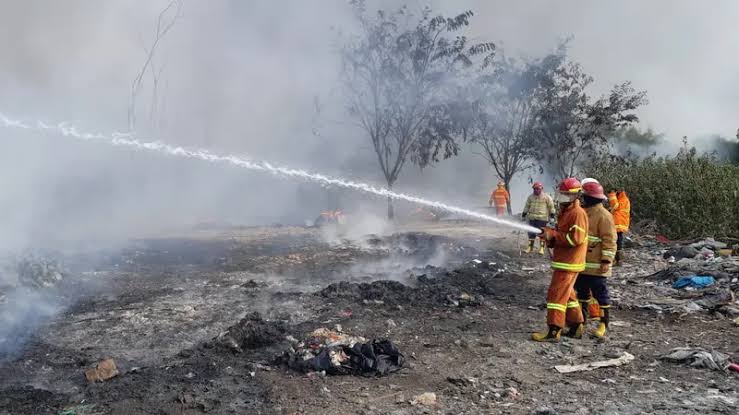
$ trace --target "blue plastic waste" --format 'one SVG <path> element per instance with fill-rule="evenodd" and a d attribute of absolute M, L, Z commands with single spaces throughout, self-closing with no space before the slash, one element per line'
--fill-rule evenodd
<path fill-rule="evenodd" d="M 678 289 L 689 287 L 698 288 L 704 288 L 713 285 L 715 281 L 714 277 L 710 276 L 702 276 L 694 275 L 680 278 L 673 284 L 673 288 Z"/>

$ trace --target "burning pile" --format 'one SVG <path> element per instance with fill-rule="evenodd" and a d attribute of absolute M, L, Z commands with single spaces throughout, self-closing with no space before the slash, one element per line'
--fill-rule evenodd
<path fill-rule="evenodd" d="M 368 341 L 362 337 L 352 336 L 337 330 L 330 330 L 326 328 L 319 328 L 310 333 L 304 341 L 300 342 L 291 338 L 292 346 L 286 354 L 287 363 L 291 368 L 304 372 L 318 372 L 330 375 L 346 375 L 383 376 L 398 371 L 403 367 L 405 360 L 403 355 L 392 342 L 386 339 L 375 339 Z"/>

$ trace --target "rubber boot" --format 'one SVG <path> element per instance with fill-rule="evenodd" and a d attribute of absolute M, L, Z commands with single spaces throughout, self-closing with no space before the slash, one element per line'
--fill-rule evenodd
<path fill-rule="evenodd" d="M 585 325 L 584 323 L 580 323 L 575 325 L 569 326 L 568 330 L 565 334 L 566 337 L 576 339 L 581 339 L 585 331 Z"/>
<path fill-rule="evenodd" d="M 538 254 L 543 255 L 545 254 L 545 242 L 544 240 L 540 238 L 539 241 L 540 242 Z"/>
<path fill-rule="evenodd" d="M 529 240 L 527 248 L 523 251 L 526 253 L 530 253 L 533 251 L 534 245 L 534 240 Z"/>
<path fill-rule="evenodd" d="M 622 265 L 622 253 L 621 251 L 617 251 L 615 255 L 615 260 L 613 264 L 614 267 L 621 267 Z"/>
<path fill-rule="evenodd" d="M 605 337 L 608 326 L 609 320 L 609 308 L 602 308 L 601 311 L 602 317 L 601 315 L 601 320 L 597 328 L 593 333 L 595 337 L 600 339 Z"/>
<path fill-rule="evenodd" d="M 560 342 L 560 337 L 561 329 L 556 326 L 550 325 L 547 332 L 537 332 L 532 334 L 532 340 L 539 342 Z"/>

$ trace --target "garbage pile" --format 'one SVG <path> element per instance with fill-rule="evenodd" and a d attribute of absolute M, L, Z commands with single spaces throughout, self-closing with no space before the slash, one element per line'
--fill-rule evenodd
<path fill-rule="evenodd" d="M 719 312 L 733 319 L 739 317 L 739 305 L 736 301 L 739 290 L 739 257 L 733 255 L 733 250 L 728 248 L 728 244 L 709 238 L 694 243 L 674 246 L 662 254 L 669 264 L 666 268 L 647 276 L 645 280 L 657 285 L 669 298 L 653 298 L 641 307 L 664 311 L 687 313 L 702 311 Z"/>
<path fill-rule="evenodd" d="M 327 328 L 318 328 L 309 334 L 305 340 L 301 341 L 288 337 L 292 344 L 285 356 L 288 366 L 294 369 L 305 373 L 314 372 L 330 375 L 346 375 L 383 376 L 400 370 L 405 362 L 404 356 L 390 340 L 384 339 L 375 339 L 368 341 L 361 337 L 349 335 L 338 330 L 331 330 Z"/>
<path fill-rule="evenodd" d="M 241 353 L 246 349 L 252 349 L 279 343 L 285 339 L 286 328 L 283 322 L 268 321 L 264 320 L 259 312 L 254 312 L 247 315 L 236 324 L 230 327 L 225 331 L 221 333 L 208 344 L 208 346 L 217 346 L 231 351 L 235 353 Z"/>
<path fill-rule="evenodd" d="M 671 350 L 667 353 L 660 357 L 660 359 L 671 362 L 687 364 L 692 367 L 699 368 L 703 368 L 718 371 L 726 371 L 730 368 L 737 371 L 736 365 L 732 364 L 728 355 L 714 350 L 707 350 L 700 348 L 679 347 Z"/>

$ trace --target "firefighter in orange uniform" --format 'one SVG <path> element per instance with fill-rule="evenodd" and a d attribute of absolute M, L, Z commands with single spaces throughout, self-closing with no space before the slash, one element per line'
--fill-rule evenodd
<path fill-rule="evenodd" d="M 547 296 L 547 318 L 548 330 L 532 334 L 532 340 L 542 342 L 558 342 L 563 328 L 568 327 L 572 336 L 582 335 L 584 328 L 582 312 L 574 290 L 574 285 L 579 272 L 585 269 L 586 258 L 588 247 L 588 216 L 580 204 L 579 198 L 581 190 L 581 183 L 576 178 L 567 178 L 560 183 L 556 199 L 560 205 L 560 209 L 556 229 L 542 228 L 543 235 L 549 246 L 553 248 L 553 255 L 551 267 L 554 270 Z"/>
<path fill-rule="evenodd" d="M 505 216 L 507 206 L 510 201 L 510 197 L 509 193 L 506 189 L 504 182 L 500 181 L 497 186 L 497 188 L 491 194 L 489 201 L 489 207 L 495 205 L 496 211 L 497 216 Z"/>
<path fill-rule="evenodd" d="M 617 234 L 617 249 L 614 266 L 620 266 L 623 258 L 623 242 L 624 234 L 629 231 L 630 223 L 630 213 L 631 207 L 629 198 L 624 189 L 620 188 L 618 191 L 614 190 L 608 193 L 609 209 L 613 216 Z"/>

